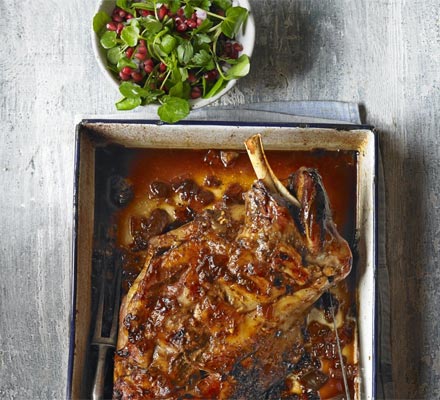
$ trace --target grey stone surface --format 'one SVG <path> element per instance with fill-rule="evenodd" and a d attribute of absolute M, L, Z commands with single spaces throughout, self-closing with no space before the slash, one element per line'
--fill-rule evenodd
<path fill-rule="evenodd" d="M 377 127 L 383 152 L 386 193 L 387 255 L 391 287 L 391 329 L 395 398 L 440 398 L 439 288 L 440 238 L 440 3 L 436 0 L 398 0 L 376 1 L 251 0 L 257 25 L 257 39 L 251 74 L 240 81 L 235 89 L 219 103 L 223 105 L 276 100 L 335 100 L 354 101 L 363 105 L 367 122 Z M 2 39 L 0 57 L 0 274 L 0 397 L 8 399 L 60 399 L 65 397 L 67 362 L 71 264 L 74 125 L 80 115 L 113 113 L 118 94 L 98 69 L 91 50 L 90 29 L 95 3 L 76 0 L 28 2 L 0 2 L 0 31 Z"/>

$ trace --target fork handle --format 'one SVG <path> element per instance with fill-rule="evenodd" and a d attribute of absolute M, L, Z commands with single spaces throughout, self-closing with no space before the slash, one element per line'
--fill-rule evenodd
<path fill-rule="evenodd" d="M 104 397 L 105 368 L 107 351 L 108 347 L 106 346 L 98 346 L 99 351 L 98 354 L 98 358 L 96 370 L 93 384 L 92 399 L 95 400 L 102 400 Z"/>

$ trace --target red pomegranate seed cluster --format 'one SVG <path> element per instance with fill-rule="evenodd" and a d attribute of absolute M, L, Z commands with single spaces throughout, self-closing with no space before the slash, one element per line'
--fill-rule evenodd
<path fill-rule="evenodd" d="M 116 31 L 118 35 L 119 35 L 124 27 L 124 22 L 126 22 L 133 18 L 133 15 L 130 14 L 118 7 L 115 7 L 112 13 L 112 21 L 107 24 L 106 26 L 108 30 L 112 31 Z"/>
<path fill-rule="evenodd" d="M 163 62 L 155 60 L 149 56 L 145 41 L 141 39 L 135 47 L 126 48 L 125 55 L 128 59 L 132 60 L 136 59 L 137 68 L 132 68 L 128 66 L 123 67 L 119 73 L 119 78 L 123 81 L 132 81 L 136 83 L 141 83 L 151 73 L 157 73 L 157 81 L 164 81 L 167 67 Z M 184 9 L 180 8 L 176 13 L 171 12 L 166 5 L 162 5 L 155 12 L 150 10 L 138 9 L 136 11 L 141 17 L 156 16 L 161 21 L 168 17 L 173 20 L 176 31 L 183 33 L 189 30 L 195 29 L 203 23 L 203 19 L 198 17 L 197 13 L 193 13 L 190 17 L 186 17 Z M 119 36 L 127 23 L 133 18 L 133 15 L 118 7 L 115 7 L 111 16 L 112 20 L 106 24 L 107 30 L 116 32 Z M 241 44 L 237 42 L 225 41 L 222 50 L 222 56 L 226 58 L 237 59 L 243 48 Z M 202 88 L 193 85 L 199 80 L 194 72 L 190 71 L 189 72 L 187 81 L 192 85 L 190 95 L 193 100 L 202 96 Z M 219 72 L 215 69 L 204 73 L 205 80 L 209 82 L 215 82 L 219 77 Z M 221 15 L 223 10 L 215 11 Z M 161 88 L 167 92 L 166 86 Z M 152 90 L 157 86 L 153 84 Z"/>
<path fill-rule="evenodd" d="M 243 50 L 243 46 L 240 43 L 236 42 L 235 43 L 228 41 L 229 42 L 225 42 L 223 50 L 223 56 L 227 58 L 236 59 L 239 57 L 239 53 Z"/>
<path fill-rule="evenodd" d="M 180 8 L 175 14 L 168 12 L 170 18 L 174 19 L 175 24 L 177 32 L 184 32 L 190 29 L 194 29 L 201 25 L 203 21 L 201 18 L 198 18 L 196 13 L 193 13 L 190 18 L 186 18 L 183 8 Z"/>

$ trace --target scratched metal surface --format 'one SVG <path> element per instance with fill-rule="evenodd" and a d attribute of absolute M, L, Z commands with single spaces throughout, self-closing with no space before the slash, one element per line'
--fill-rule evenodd
<path fill-rule="evenodd" d="M 252 4 L 257 25 L 257 39 L 252 72 L 220 104 L 278 100 L 341 100 L 358 102 L 364 106 L 366 122 L 376 126 L 380 132 L 386 188 L 387 255 L 391 287 L 391 328 L 395 398 L 440 398 L 440 353 L 438 311 L 440 304 L 440 138 L 440 4 L 438 0 L 408 1 L 403 0 L 369 1 L 253 0 Z M 0 397 L 8 399 L 60 399 L 65 397 L 70 289 L 74 125 L 80 115 L 111 114 L 118 94 L 98 69 L 91 50 L 89 28 L 95 4 L 78 0 L 26 2 L 0 2 L 0 32 L 3 38 L 0 55 L 0 238 Z"/>

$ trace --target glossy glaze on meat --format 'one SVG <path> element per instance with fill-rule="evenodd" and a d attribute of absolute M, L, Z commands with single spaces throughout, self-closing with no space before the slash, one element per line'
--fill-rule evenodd
<path fill-rule="evenodd" d="M 114 397 L 127 399 L 232 398 L 262 398 L 273 383 L 286 377 L 292 364 L 300 359 L 302 336 L 300 330 L 309 309 L 322 293 L 347 275 L 351 267 L 351 252 L 346 242 L 339 236 L 332 221 L 324 188 L 316 171 L 302 168 L 289 179 L 289 190 L 300 201 L 300 208 L 293 207 L 277 193 L 271 193 L 262 181 L 257 181 L 245 195 L 244 221 L 238 206 L 229 207 L 223 202 L 197 216 L 195 220 L 177 229 L 151 239 L 148 246 L 145 266 L 128 292 L 121 309 L 121 326 L 115 363 Z"/>

